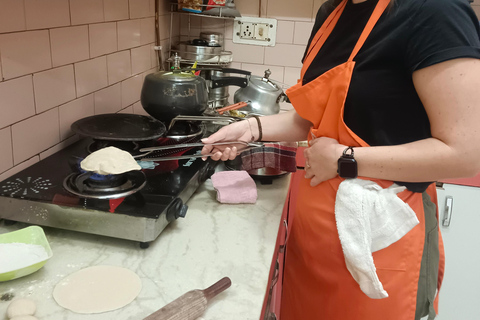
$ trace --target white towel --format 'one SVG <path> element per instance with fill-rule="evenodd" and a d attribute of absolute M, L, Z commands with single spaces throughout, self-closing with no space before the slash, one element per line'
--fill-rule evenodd
<path fill-rule="evenodd" d="M 335 208 L 335 216 L 340 240 L 344 254 L 347 267 L 349 271 L 360 286 L 361 290 L 372 299 L 379 299 L 388 297 L 388 293 L 383 289 L 383 285 L 378 278 L 373 260 L 372 253 L 387 247 L 401 238 L 419 223 L 415 213 L 410 207 L 395 194 L 404 191 L 405 187 L 394 184 L 385 190 L 373 181 L 358 179 L 346 179 L 339 186 L 336 197 Z"/>

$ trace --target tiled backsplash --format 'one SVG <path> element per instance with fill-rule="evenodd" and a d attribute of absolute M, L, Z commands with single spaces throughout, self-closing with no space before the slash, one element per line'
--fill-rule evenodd
<path fill-rule="evenodd" d="M 155 42 L 155 0 L 0 0 L 0 180 L 54 153 L 77 139 L 70 129 L 71 123 L 83 117 L 96 114 L 116 112 L 144 113 L 139 98 L 144 76 L 159 67 L 153 47 Z M 184 14 L 170 14 L 170 0 L 159 0 L 159 31 L 162 48 L 169 49 L 170 34 L 173 42 L 198 36 L 201 31 L 219 31 L 224 33 L 225 49 L 233 52 L 232 67 L 251 71 L 255 75 L 262 75 L 267 68 L 272 71 L 271 78 L 287 88 L 296 83 L 300 73 L 301 61 L 318 7 L 326 0 L 236 0 L 236 6 L 243 16 L 275 18 L 278 22 L 276 47 L 269 47 L 234 44 L 232 40 L 233 20 L 216 19 Z M 480 14 L 480 4 L 475 0 L 472 7 Z M 237 88 L 231 87 L 230 91 L 231 97 Z M 284 103 L 281 108 L 288 109 L 289 105 Z"/>
<path fill-rule="evenodd" d="M 144 113 L 139 101 L 144 76 L 156 70 L 158 64 L 155 50 L 155 0 L 0 0 L 0 180 L 5 178 L 61 149 L 77 139 L 70 129 L 70 125 L 78 119 L 95 114 L 115 112 Z M 159 0 L 159 12 L 161 45 L 167 48 L 170 34 L 170 7 L 167 0 Z"/>
<path fill-rule="evenodd" d="M 275 47 L 268 47 L 233 43 L 233 20 L 229 19 L 226 20 L 179 14 L 180 18 L 180 40 L 198 37 L 201 31 L 224 32 L 224 48 L 233 53 L 233 61 L 230 67 L 251 71 L 253 75 L 263 76 L 265 70 L 269 68 L 272 73 L 270 78 L 282 84 L 285 89 L 297 83 L 300 74 L 301 62 L 318 9 L 326 0 L 261 0 L 261 5 L 259 0 L 238 0 L 234 3 L 243 16 L 274 18 L 278 22 Z M 239 87 L 229 87 L 229 93 L 233 104 L 233 94 Z M 283 102 L 282 109 L 290 109 L 291 105 Z"/>

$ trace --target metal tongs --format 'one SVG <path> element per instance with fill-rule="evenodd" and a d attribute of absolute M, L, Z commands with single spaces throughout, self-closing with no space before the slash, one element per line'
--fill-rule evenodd
<path fill-rule="evenodd" d="M 202 147 L 208 145 L 214 146 L 221 145 L 234 145 L 239 144 L 244 146 L 244 148 L 238 150 L 240 154 L 240 152 L 252 148 L 264 147 L 264 144 L 259 142 L 232 141 L 225 142 L 218 142 L 209 144 L 199 143 L 189 143 L 170 145 L 143 148 L 138 151 L 145 153 L 139 155 L 135 155 L 134 158 L 136 159 L 140 158 L 141 161 L 163 161 L 178 160 L 196 158 L 212 156 L 213 153 L 205 155 L 201 154 L 188 155 L 172 156 L 170 157 L 166 156 L 154 158 L 145 158 L 150 154 L 156 151 L 168 150 L 175 149 L 186 149 L 196 147 Z"/>

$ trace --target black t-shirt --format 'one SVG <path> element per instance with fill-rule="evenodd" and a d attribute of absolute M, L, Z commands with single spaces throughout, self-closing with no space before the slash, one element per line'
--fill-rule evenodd
<path fill-rule="evenodd" d="M 415 90 L 412 79 L 412 72 L 451 59 L 466 57 L 480 58 L 479 22 L 467 0 L 395 0 L 394 4 L 386 9 L 355 58 L 356 63 L 345 104 L 344 119 L 348 127 L 371 146 L 398 145 L 431 137 L 430 126 L 426 112 Z M 340 18 L 332 32 L 306 72 L 303 83 L 307 83 L 332 68 L 347 61 L 378 0 L 369 0 L 355 5 L 349 0 Z M 318 11 L 310 42 L 329 14 L 334 10 L 333 1 L 329 0 Z M 412 191 L 423 192 L 430 183 L 400 183 Z"/>

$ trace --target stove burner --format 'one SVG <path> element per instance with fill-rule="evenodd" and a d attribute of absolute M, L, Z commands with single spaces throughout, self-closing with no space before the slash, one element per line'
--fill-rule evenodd
<path fill-rule="evenodd" d="M 22 197 L 27 195 L 29 191 L 31 191 L 38 194 L 42 190 L 48 190 L 52 185 L 49 179 L 45 179 L 41 177 L 36 178 L 28 177 L 24 180 L 18 178 L 13 181 L 8 181 L 3 185 L 1 186 L 1 190 L 2 194 L 8 194 L 11 196 L 18 194 L 22 196 Z"/>
<path fill-rule="evenodd" d="M 63 185 L 66 190 L 72 193 L 83 198 L 102 199 L 116 199 L 128 196 L 142 189 L 146 184 L 146 178 L 143 172 L 139 171 L 131 171 L 123 174 L 115 175 L 101 175 L 90 172 L 80 173 L 72 173 L 65 178 Z"/>

